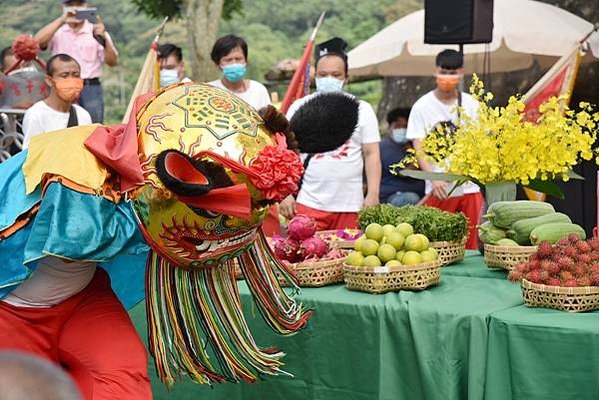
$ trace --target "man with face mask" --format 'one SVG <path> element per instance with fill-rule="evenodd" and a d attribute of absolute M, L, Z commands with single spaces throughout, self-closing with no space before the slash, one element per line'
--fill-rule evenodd
<path fill-rule="evenodd" d="M 50 94 L 45 100 L 38 101 L 25 113 L 23 124 L 24 141 L 23 148 L 27 148 L 32 137 L 41 134 L 74 126 L 92 124 L 91 116 L 85 109 L 74 103 L 79 96 L 83 87 L 83 81 L 80 76 L 80 67 L 76 60 L 65 54 L 57 54 L 49 59 L 46 66 L 47 74 L 45 79 L 47 84 L 51 89 Z"/>
<path fill-rule="evenodd" d="M 424 182 L 420 180 L 410 178 L 391 174 L 389 166 L 397 163 L 403 159 L 407 154 L 407 150 L 413 147 L 410 142 L 406 137 L 406 130 L 408 119 L 410 112 L 410 108 L 396 108 L 387 113 L 387 120 L 389 127 L 389 133 L 380 143 L 382 170 L 380 193 L 380 203 L 389 203 L 399 207 L 408 204 L 417 204 L 424 195 Z"/>
<path fill-rule="evenodd" d="M 216 65 L 222 72 L 223 75 L 221 79 L 209 82 L 210 85 L 227 90 L 231 92 L 245 101 L 257 110 L 262 108 L 270 104 L 270 98 L 267 89 L 259 82 L 245 78 L 247 73 L 248 51 L 248 46 L 246 42 L 243 38 L 233 35 L 228 35 L 218 39 L 213 46 L 211 53 L 211 58 Z"/>
<path fill-rule="evenodd" d="M 92 19 L 93 23 L 86 19 L 77 19 L 77 11 L 88 8 L 86 0 L 62 0 L 63 11 L 62 15 L 38 31 L 35 36 L 42 49 L 48 48 L 53 55 L 60 54 L 67 54 L 75 59 L 81 67 L 81 76 L 84 84 L 78 103 L 89 112 L 94 123 L 102 123 L 104 118 L 104 109 L 103 92 L 101 80 L 103 65 L 114 66 L 118 63 L 118 52 L 100 16 Z"/>
<path fill-rule="evenodd" d="M 192 82 L 189 78 L 185 77 L 185 66 L 183 60 L 183 54 L 181 48 L 171 43 L 165 43 L 167 44 L 160 45 L 158 50 L 160 65 L 160 86 L 162 87 L 181 82 Z"/>
<path fill-rule="evenodd" d="M 463 55 L 455 50 L 444 50 L 437 55 L 435 72 L 436 88 L 423 96 L 413 105 L 409 119 L 406 134 L 408 139 L 413 140 L 414 148 L 418 151 L 422 151 L 422 141 L 435 127 L 439 122 L 450 123 L 458 127 L 461 115 L 466 114 L 471 118 L 476 118 L 477 114 L 478 104 L 470 95 L 459 91 L 458 86 L 460 81 L 463 77 Z M 469 229 L 466 247 L 470 249 L 476 249 L 478 243 L 476 228 L 483 200 L 477 185 L 469 182 L 456 189 L 450 194 L 453 184 L 445 181 L 427 181 L 425 190 L 427 197 L 426 205 L 435 207 L 452 212 L 463 212 L 469 220 Z M 433 164 L 425 158 L 419 157 L 420 168 L 425 171 L 441 172 L 445 168 Z"/>
<path fill-rule="evenodd" d="M 357 228 L 357 213 L 362 206 L 378 204 L 381 173 L 381 165 L 379 147 L 380 137 L 376 115 L 371 105 L 342 91 L 348 79 L 348 70 L 346 50 L 347 44 L 342 38 L 334 38 L 316 46 L 316 93 L 296 100 L 288 110 L 287 117 L 299 141 L 305 170 L 301 188 L 297 197 L 297 202 L 290 196 L 280 203 L 280 213 L 287 218 L 292 218 L 296 213 L 308 215 L 315 219 L 318 229 L 323 230 L 350 228 Z M 341 141 L 342 145 L 331 151 L 315 150 L 332 141 L 333 137 L 340 136 L 340 127 L 351 119 L 356 122 Z M 304 143 L 301 137 L 305 135 L 298 128 L 321 125 L 320 134 L 312 135 L 312 143 Z M 355 109 L 337 107 L 343 103 L 345 97 L 355 104 Z M 367 180 L 367 192 L 365 197 L 363 191 L 363 172 L 364 168 Z M 304 151 L 305 148 L 311 148 L 316 151 Z"/>

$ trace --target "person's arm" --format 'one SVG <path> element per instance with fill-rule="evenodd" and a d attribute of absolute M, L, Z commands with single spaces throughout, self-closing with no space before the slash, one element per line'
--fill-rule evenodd
<path fill-rule="evenodd" d="M 429 172 L 433 172 L 432 164 L 424 157 L 422 157 L 423 152 L 422 149 L 422 143 L 423 139 L 413 139 L 413 145 L 416 152 L 419 166 L 422 171 Z M 432 191 L 431 193 L 436 197 L 442 200 L 447 198 L 447 182 L 443 181 L 431 181 Z"/>
<path fill-rule="evenodd" d="M 102 20 L 98 15 L 98 23 L 94 24 L 93 31 L 94 35 L 103 38 L 105 42 L 104 47 L 104 60 L 105 64 L 112 67 L 118 64 L 118 53 L 110 36 L 105 30 L 105 26 Z"/>
<path fill-rule="evenodd" d="M 367 183 L 367 193 L 364 202 L 365 206 L 375 205 L 379 203 L 379 196 L 381 176 L 381 164 L 379 143 L 364 143 L 362 145 L 364 160 Z"/>
<path fill-rule="evenodd" d="M 46 49 L 49 43 L 56 32 L 66 21 L 69 16 L 75 16 L 74 12 L 68 12 L 70 13 L 65 13 L 41 29 L 35 34 L 34 38 L 39 44 L 41 49 Z"/>

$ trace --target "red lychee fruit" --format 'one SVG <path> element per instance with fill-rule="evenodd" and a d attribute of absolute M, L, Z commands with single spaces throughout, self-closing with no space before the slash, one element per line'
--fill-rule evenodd
<path fill-rule="evenodd" d="M 576 247 L 580 253 L 589 253 L 592 249 L 588 242 L 582 240 L 575 243 Z"/>
<path fill-rule="evenodd" d="M 589 240 L 588 243 L 593 250 L 599 250 L 599 238 L 596 237 Z"/>
<path fill-rule="evenodd" d="M 561 280 L 557 278 L 551 278 L 547 281 L 547 285 L 554 286 L 561 286 Z"/>
<path fill-rule="evenodd" d="M 591 255 L 587 253 L 583 253 L 578 255 L 577 259 L 579 263 L 588 264 L 590 264 L 592 261 Z"/>
<path fill-rule="evenodd" d="M 563 254 L 571 258 L 575 258 L 578 254 L 578 252 L 576 248 L 572 246 L 567 246 L 563 248 Z"/>
<path fill-rule="evenodd" d="M 599 273 L 593 273 L 590 278 L 593 286 L 599 286 Z"/>
<path fill-rule="evenodd" d="M 559 264 L 553 261 L 552 261 L 547 269 L 548 272 L 553 276 L 559 275 L 560 271 L 561 273 L 561 268 Z"/>
<path fill-rule="evenodd" d="M 574 279 L 574 275 L 569 271 L 561 271 L 559 275 L 561 280 L 564 281 L 570 280 Z"/>
<path fill-rule="evenodd" d="M 543 259 L 549 258 L 552 256 L 553 252 L 553 248 L 551 244 L 547 241 L 542 241 L 538 246 L 537 250 L 537 254 Z"/>
<path fill-rule="evenodd" d="M 574 262 L 572 258 L 565 256 L 561 256 L 558 260 L 557 262 L 561 269 L 567 269 L 574 265 Z"/>
<path fill-rule="evenodd" d="M 548 271 L 546 270 L 539 270 L 538 272 L 538 276 L 539 282 L 537 283 L 545 283 L 550 277 L 550 275 Z"/>
<path fill-rule="evenodd" d="M 568 234 L 568 238 L 570 242 L 574 244 L 575 243 L 579 242 L 580 240 L 579 236 L 573 233 L 569 235 Z"/>
<path fill-rule="evenodd" d="M 563 286 L 568 287 L 578 287 L 578 283 L 577 281 L 573 279 L 569 279 L 564 282 Z"/>
<path fill-rule="evenodd" d="M 540 283 L 540 271 L 536 270 L 533 270 L 526 274 L 525 277 L 528 281 L 535 283 Z"/>
<path fill-rule="evenodd" d="M 591 286 L 591 280 L 588 276 L 584 276 L 577 279 L 578 285 L 582 287 L 587 286 Z"/>
<path fill-rule="evenodd" d="M 586 268 L 582 265 L 576 265 L 572 271 L 572 272 L 576 278 L 581 277 L 587 275 L 587 273 Z"/>
<path fill-rule="evenodd" d="M 521 264 L 517 264 L 513 269 L 513 270 L 517 271 L 522 274 L 529 272 L 530 268 L 528 263 L 519 263 Z"/>
<path fill-rule="evenodd" d="M 508 276 L 508 280 L 509 280 L 512 282 L 519 282 L 522 280 L 523 274 L 523 273 L 515 269 L 513 269 L 509 272 Z"/>
<path fill-rule="evenodd" d="M 564 247 L 569 245 L 570 243 L 569 239 L 566 237 L 562 238 L 557 242 L 557 244 L 559 247 Z"/>
<path fill-rule="evenodd" d="M 529 270 L 537 270 L 541 268 L 541 261 L 536 260 L 528 262 L 528 266 Z"/>

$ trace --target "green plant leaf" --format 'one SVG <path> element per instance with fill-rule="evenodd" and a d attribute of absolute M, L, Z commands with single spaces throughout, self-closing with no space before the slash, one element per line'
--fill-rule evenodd
<path fill-rule="evenodd" d="M 398 171 L 400 175 L 417 179 L 424 180 L 454 181 L 458 181 L 463 183 L 469 180 L 469 178 L 465 176 L 439 172 L 429 172 L 418 170 L 403 169 L 405 170 Z"/>
<path fill-rule="evenodd" d="M 529 185 L 525 186 L 533 190 L 547 194 L 563 200 L 565 197 L 563 192 L 553 181 L 537 179 L 530 181 Z"/>
<path fill-rule="evenodd" d="M 572 179 L 580 180 L 584 180 L 586 179 L 582 176 L 578 174 L 573 171 L 569 171 L 568 174 L 569 178 Z"/>

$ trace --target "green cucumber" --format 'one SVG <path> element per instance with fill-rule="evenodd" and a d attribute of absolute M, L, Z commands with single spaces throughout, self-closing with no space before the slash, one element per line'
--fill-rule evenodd
<path fill-rule="evenodd" d="M 547 214 L 555 213 L 553 206 L 549 203 L 533 201 L 500 201 L 491 205 L 486 216 L 495 226 L 507 229 L 515 222 L 524 219 L 536 217 Z"/>
<path fill-rule="evenodd" d="M 507 232 L 507 236 L 521 245 L 530 245 L 530 234 L 536 227 L 551 223 L 572 223 L 571 219 L 566 215 L 562 213 L 550 213 L 552 214 L 547 214 L 514 222 L 511 227 Z"/>
<path fill-rule="evenodd" d="M 551 223 L 539 226 L 532 231 L 530 235 L 530 240 L 533 245 L 536 245 L 543 241 L 547 241 L 553 244 L 560 240 L 561 238 L 569 236 L 571 234 L 576 234 L 582 240 L 586 239 L 586 234 L 583 228 L 577 224 L 569 223 Z"/>

